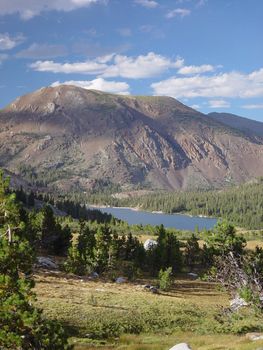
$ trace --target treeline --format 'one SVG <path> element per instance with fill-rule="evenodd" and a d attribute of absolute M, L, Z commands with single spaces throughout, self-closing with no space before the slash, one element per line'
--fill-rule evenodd
<path fill-rule="evenodd" d="M 33 191 L 27 192 L 21 187 L 20 188 L 12 191 L 16 194 L 16 198 L 26 206 L 32 209 L 35 205 L 37 200 L 44 204 L 48 204 L 75 219 L 84 220 L 96 221 L 99 223 L 104 223 L 114 221 L 119 221 L 110 214 L 104 213 L 99 210 L 95 209 L 89 209 L 86 205 L 79 202 L 75 200 L 68 199 L 62 196 L 58 197 L 58 196 L 54 197 L 54 196 L 48 193 L 43 194 L 41 193 L 34 193 Z"/>
<path fill-rule="evenodd" d="M 68 257 L 65 264 L 66 271 L 82 275 L 88 274 L 93 272 L 104 273 L 112 278 L 121 275 L 132 279 L 138 276 L 138 274 L 145 273 L 151 276 L 156 276 L 160 269 L 164 269 L 171 267 L 173 272 L 180 271 L 184 265 L 184 261 L 188 263 L 188 259 L 184 260 L 183 255 L 180 249 L 181 245 L 175 234 L 169 232 L 162 226 L 156 228 L 156 245 L 151 249 L 145 250 L 143 244 L 139 241 L 137 237 L 128 232 L 119 235 L 116 231 L 114 226 L 95 224 L 91 225 L 85 222 L 81 223 L 79 232 L 76 240 L 72 242 L 68 252 Z M 195 247 L 195 251 L 188 251 L 197 262 L 198 259 L 199 247 Z"/>

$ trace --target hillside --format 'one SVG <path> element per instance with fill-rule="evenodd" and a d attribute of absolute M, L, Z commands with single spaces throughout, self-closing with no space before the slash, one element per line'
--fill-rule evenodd
<path fill-rule="evenodd" d="M 243 132 L 248 133 L 252 136 L 257 136 L 262 138 L 263 136 L 263 123 L 258 121 L 253 120 L 236 115 L 229 113 L 221 113 L 213 112 L 208 114 L 208 116 L 212 117 L 214 121 L 215 120 L 218 121 L 226 125 L 237 129 Z"/>
<path fill-rule="evenodd" d="M 114 95 L 97 91 L 62 85 L 61 86 L 44 88 L 30 94 L 20 97 L 0 112 L 0 165 L 5 168 L 39 185 L 46 184 L 60 190 L 88 190 L 100 183 L 122 189 L 131 189 L 139 187 L 170 190 L 179 189 L 221 187 L 229 183 L 240 183 L 263 174 L 263 139 L 226 125 L 186 106 L 171 97 L 151 97 Z"/>

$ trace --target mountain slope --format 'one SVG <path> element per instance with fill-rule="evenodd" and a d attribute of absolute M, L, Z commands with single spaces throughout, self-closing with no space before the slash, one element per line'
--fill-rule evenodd
<path fill-rule="evenodd" d="M 258 121 L 253 120 L 236 115 L 229 113 L 223 113 L 213 112 L 208 114 L 208 116 L 214 118 L 212 119 L 220 122 L 228 126 L 235 128 L 252 136 L 256 136 L 263 137 L 263 123 Z"/>
<path fill-rule="evenodd" d="M 127 188 L 143 187 L 171 189 L 179 188 L 186 189 L 200 187 L 222 187 L 228 182 L 239 183 L 263 174 L 263 140 L 224 124 L 190 108 L 170 97 L 160 97 L 124 96 L 108 94 L 102 92 L 61 85 L 62 86 L 43 88 L 33 93 L 20 97 L 0 112 L 0 165 L 14 172 L 19 173 L 35 182 L 47 184 L 65 190 L 85 190 L 92 187 L 99 182 Z"/>

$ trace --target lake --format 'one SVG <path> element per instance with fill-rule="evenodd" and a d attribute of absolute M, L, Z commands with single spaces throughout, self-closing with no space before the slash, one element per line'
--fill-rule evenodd
<path fill-rule="evenodd" d="M 154 226 L 162 224 L 166 227 L 170 227 L 182 230 L 187 230 L 194 231 L 197 226 L 200 230 L 205 229 L 210 229 L 217 223 L 217 219 L 213 218 L 201 217 L 190 216 L 181 214 L 172 214 L 154 213 L 143 211 L 136 210 L 128 208 L 106 207 L 95 207 L 103 212 L 111 214 L 115 217 L 122 220 L 126 221 L 129 225 L 136 224 L 140 224 L 145 225 L 149 224 Z"/>

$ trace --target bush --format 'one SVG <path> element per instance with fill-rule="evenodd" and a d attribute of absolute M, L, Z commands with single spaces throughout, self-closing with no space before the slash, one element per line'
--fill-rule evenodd
<path fill-rule="evenodd" d="M 170 267 L 165 270 L 163 270 L 161 269 L 159 273 L 159 286 L 161 290 L 165 290 L 165 291 L 169 290 L 172 284 L 172 267 Z"/>

